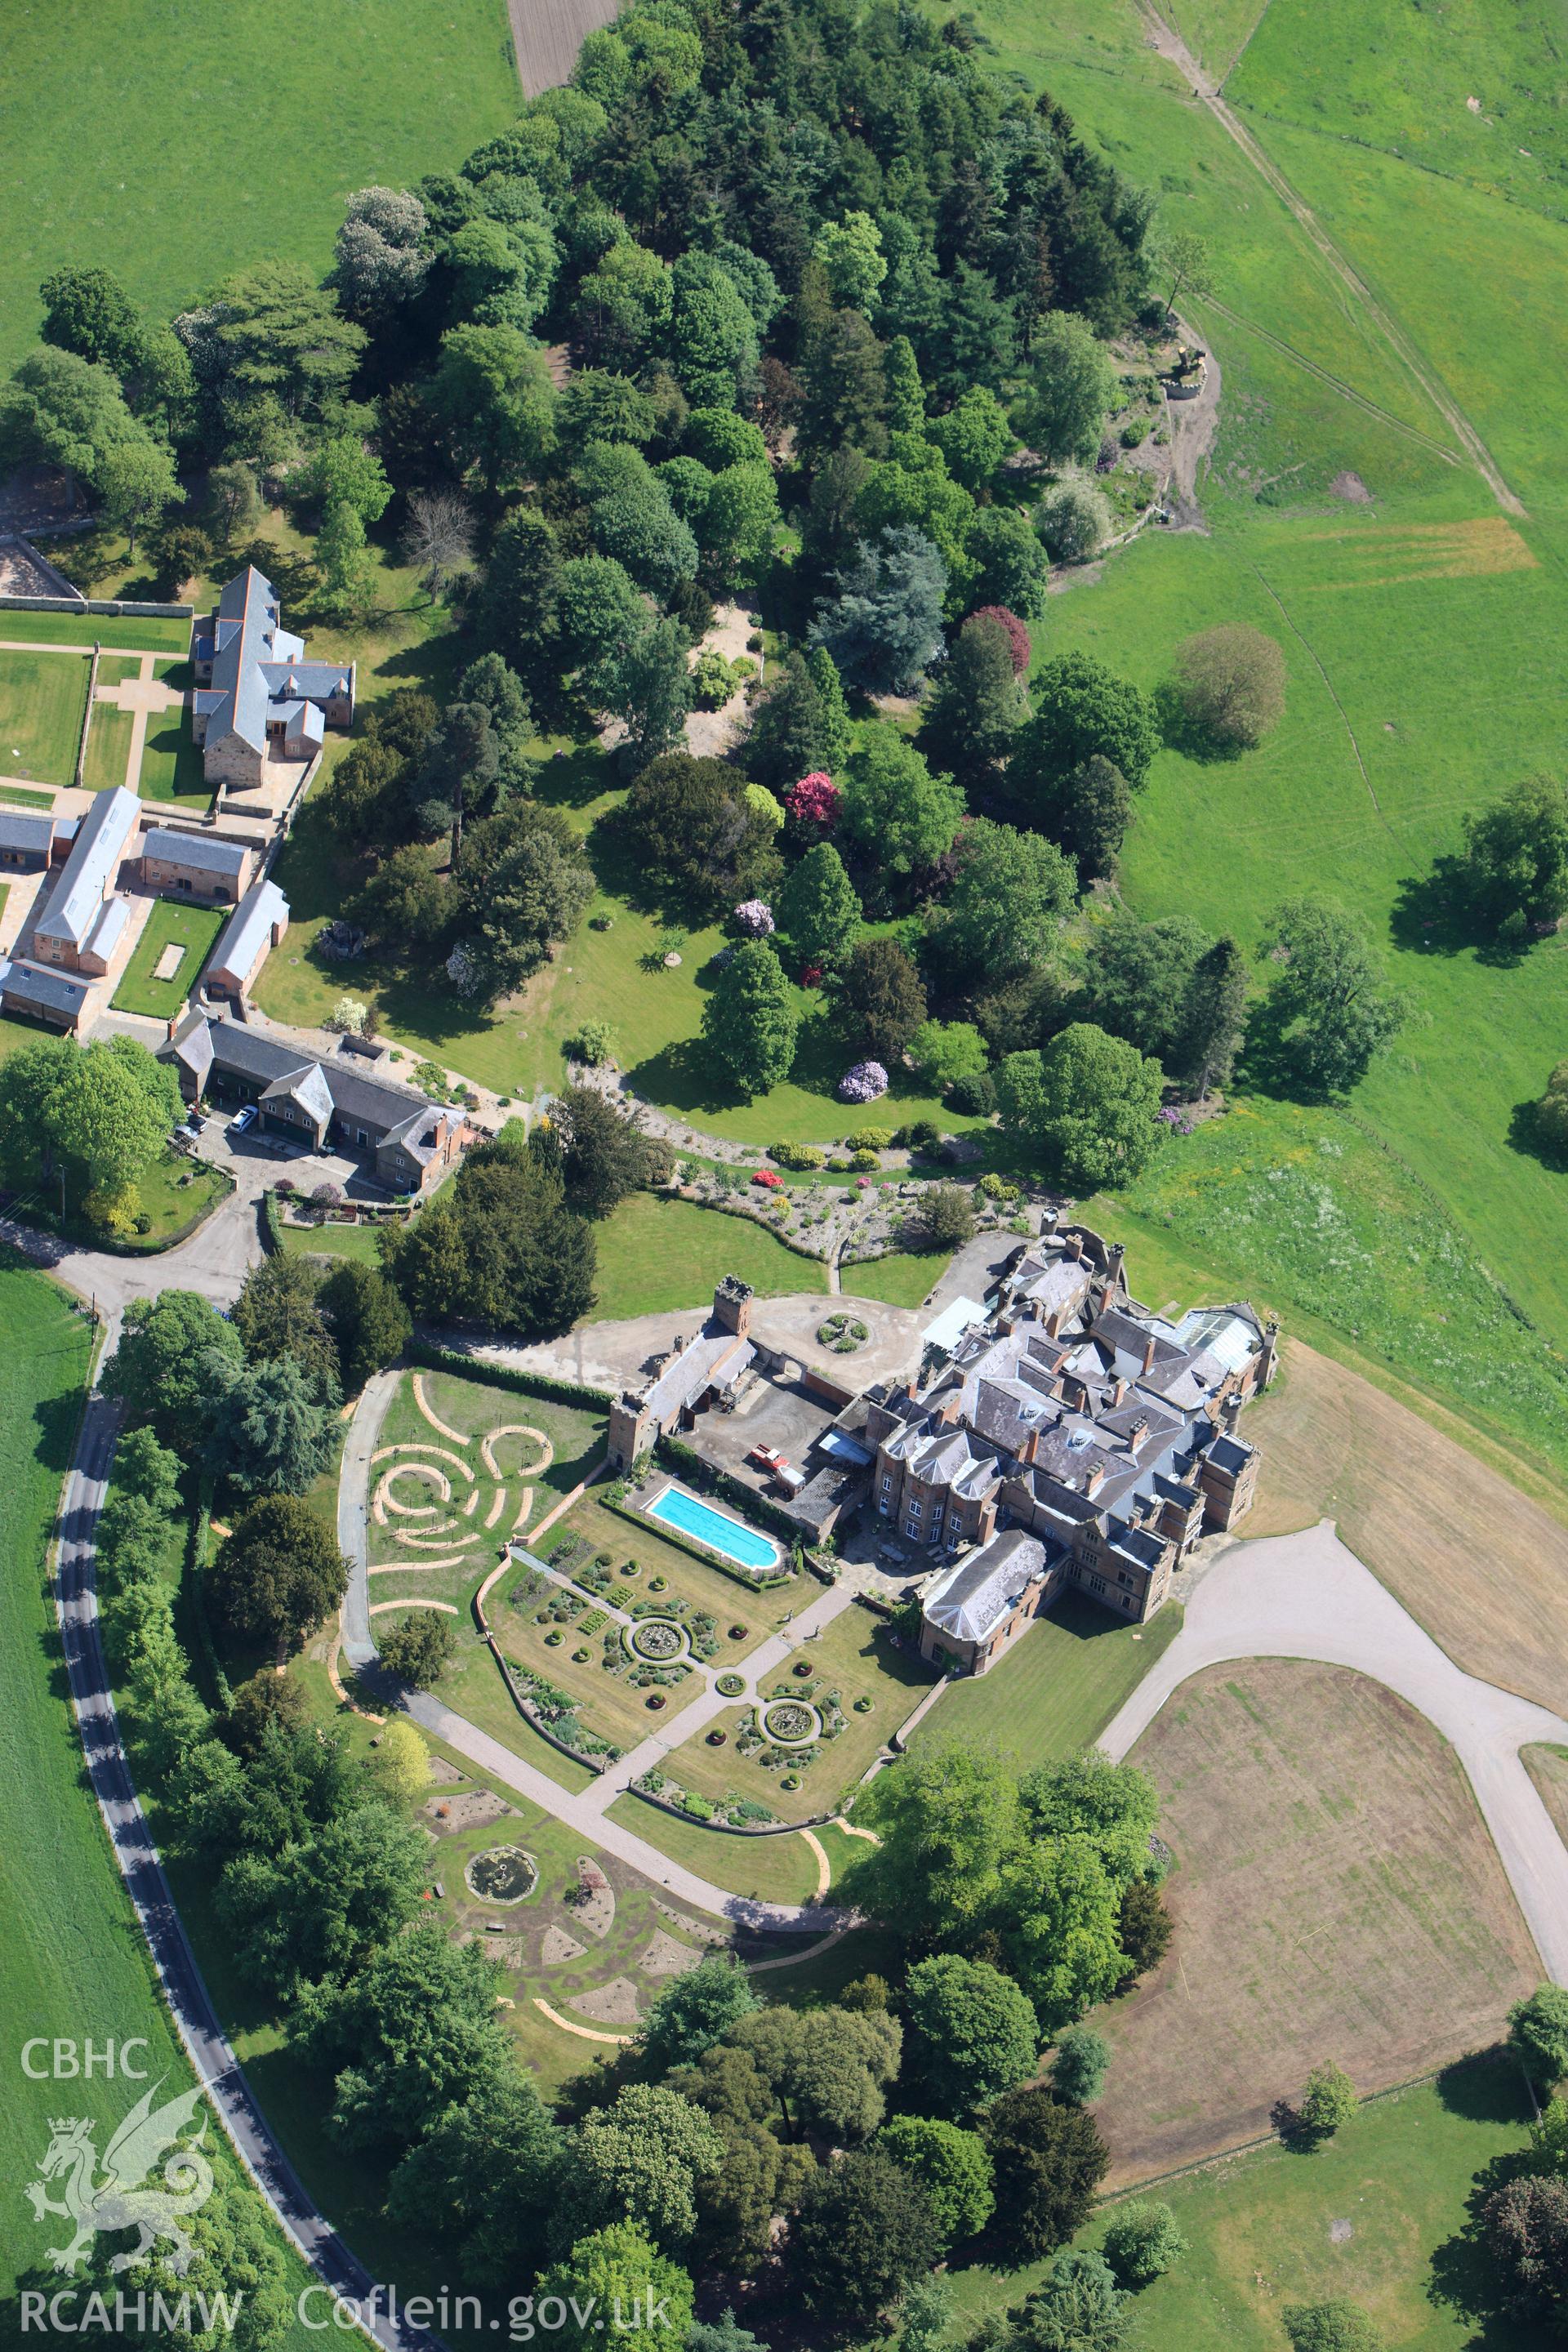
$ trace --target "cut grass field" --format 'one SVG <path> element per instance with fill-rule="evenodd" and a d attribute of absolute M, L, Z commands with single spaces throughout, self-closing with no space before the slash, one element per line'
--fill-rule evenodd
<path fill-rule="evenodd" d="M 72 782 L 85 704 L 88 672 L 88 660 L 61 654 L 23 652 L 0 647 L 0 768 L 10 775 L 66 787 Z"/>
<path fill-rule="evenodd" d="M 17 2050 L 33 2036 L 72 2042 L 146 2039 L 140 2063 L 174 2095 L 192 2077 L 156 1987 L 152 1964 L 83 1776 L 79 1736 L 64 1689 L 45 1554 L 79 1411 L 89 1356 L 87 1325 L 50 1283 L 7 1255 L 0 1266 L 0 1780 L 6 1822 L 0 1875 L 7 1927 L 0 1955 L 0 2003 Z M 34 2178 L 63 2101 L 59 2083 L 27 2079 L 18 2066 L 0 2116 L 0 2158 L 13 2181 Z M 0 2236 L 0 2333 L 16 2342 L 23 2334 L 15 2285 L 24 2273 L 35 2286 L 56 2227 L 19 2217 Z M 99 2074 L 69 2083 L 69 2106 L 93 2119 L 100 2150 L 130 2105 L 126 2085 Z M 292 2296 L 308 2283 L 303 2268 L 282 2240 Z M 288 2352 L 304 2352 L 312 2337 L 296 2323 L 281 2340 Z"/>
<path fill-rule="evenodd" d="M 1460 1767 L 1434 1728 L 1382 1685 L 1339 1668 L 1260 1659 L 1211 1669 L 1180 1687 L 1131 1752 L 1162 1792 L 1161 1832 L 1176 1855 L 1164 1892 L 1177 1926 L 1168 1960 L 1128 2000 L 1096 2014 L 1116 2053 L 1098 2115 L 1114 2154 L 1112 2186 L 1165 2170 L 1268 2133 L 1273 2103 L 1298 2097 L 1309 2069 L 1331 2056 L 1363 2092 L 1393 2086 L 1495 2041 L 1511 2003 L 1540 1981 L 1541 1965 Z"/>
<path fill-rule="evenodd" d="M 334 1260 L 352 1258 L 376 1267 L 381 1264 L 376 1225 L 326 1223 L 310 1228 L 284 1223 L 279 1227 L 285 1253 Z"/>
<path fill-rule="evenodd" d="M 1020 1636 L 1008 1654 L 982 1677 L 954 1682 L 910 1737 L 911 1750 L 974 1738 L 992 1745 L 1021 1770 L 1076 1753 L 1094 1741 L 1180 1630 L 1184 1615 L 1179 1606 L 1167 1603 L 1145 1627 L 1127 1626 L 1086 1598 L 1070 1592 Z"/>
<path fill-rule="evenodd" d="M 174 1017 L 182 1010 L 213 948 L 230 910 L 226 908 L 196 906 L 165 898 L 156 899 L 111 1000 L 114 1009 L 157 1018 Z M 181 950 L 179 964 L 172 976 L 163 980 L 153 976 L 165 950 L 175 945 Z"/>
<path fill-rule="evenodd" d="M 1258 1500 L 1244 1529 L 1248 1538 L 1288 1532 L 1331 1517 L 1345 1541 L 1465 1671 L 1568 1714 L 1568 1634 L 1560 1601 L 1568 1575 L 1568 1528 L 1537 1502 L 1401 1402 L 1300 1342 L 1286 1339 L 1280 1377 L 1268 1395 L 1247 1410 L 1248 1434 L 1262 1454 Z"/>
<path fill-rule="evenodd" d="M 191 0 L 151 11 L 130 0 L 18 0 L 6 13 L 8 97 L 0 116 L 16 192 L 0 283 L 0 361 L 8 371 L 37 331 L 39 281 L 66 264 L 106 266 L 158 322 L 203 298 L 226 274 L 271 257 L 303 264 L 314 280 L 328 268 L 346 193 L 371 182 L 403 187 L 428 171 L 454 171 L 472 146 L 508 127 L 521 101 L 503 0 L 451 0 L 434 13 L 416 0 L 388 0 L 324 11 L 318 0 L 239 0 L 217 16 Z M 279 171 L 276 121 L 256 95 L 274 83 L 279 56 L 317 56 L 327 42 L 333 57 L 331 103 L 313 111 L 309 136 L 293 142 L 289 169 Z M 220 180 L 227 198 L 211 200 Z"/>
<path fill-rule="evenodd" d="M 589 1320 L 616 1320 L 688 1308 L 709 1295 L 723 1274 L 737 1273 L 762 1298 L 827 1290 L 826 1273 L 822 1262 L 795 1254 L 752 1221 L 665 1196 L 639 1193 L 629 1196 L 594 1231 L 598 1255 L 596 1300 Z"/>
<path fill-rule="evenodd" d="M 1346 2298 L 1370 2313 L 1380 2342 L 1405 2352 L 1541 2352 L 1534 2324 L 1481 2315 L 1454 2299 L 1456 2281 L 1474 2275 L 1474 2258 L 1463 2236 L 1479 2179 L 1523 2148 L 1531 2108 L 1519 2071 L 1490 2055 L 1447 2070 L 1436 2079 L 1366 2105 L 1328 2145 L 1305 2157 L 1278 2147 L 1161 2185 L 1157 2194 L 1171 2206 L 1189 2248 L 1167 2274 L 1136 2297 L 1142 2340 L 1163 2352 L 1284 2352 L 1280 2311 L 1288 2305 Z M 1041 2281 L 1045 2263 L 1004 2274 L 978 2268 L 954 2274 L 956 2335 L 963 2336 L 985 2315 L 1016 2305 Z M 1089 2221 L 1077 2242 L 1096 2247 L 1102 2242 L 1108 2211 Z"/>

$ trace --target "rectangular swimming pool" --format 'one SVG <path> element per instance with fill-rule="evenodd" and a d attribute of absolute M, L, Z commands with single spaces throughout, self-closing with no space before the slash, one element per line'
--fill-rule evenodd
<path fill-rule="evenodd" d="M 751 1572 L 772 1571 L 781 1564 L 778 1545 L 676 1485 L 668 1486 L 645 1515 L 676 1528 Z"/>

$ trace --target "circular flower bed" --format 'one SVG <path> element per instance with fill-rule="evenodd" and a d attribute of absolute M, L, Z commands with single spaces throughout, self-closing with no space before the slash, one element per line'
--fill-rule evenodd
<path fill-rule="evenodd" d="M 739 1696 L 745 1688 L 743 1676 L 733 1673 L 722 1673 L 716 1679 L 716 1688 L 722 1695 L 728 1696 Z"/>
<path fill-rule="evenodd" d="M 863 1694 L 853 1702 L 855 1712 L 865 1714 L 873 1710 L 874 1702 L 870 1696 Z"/>
<path fill-rule="evenodd" d="M 812 1675 L 813 1668 L 808 1660 L 798 1660 L 791 1670 L 796 1679 L 807 1679 Z"/>
<path fill-rule="evenodd" d="M 649 1711 L 661 1711 L 667 1704 L 665 1696 L 657 1690 L 647 1698 L 646 1705 Z"/>
<path fill-rule="evenodd" d="M 719 1747 L 727 1743 L 728 1734 L 721 1728 L 715 1728 L 707 1735 L 707 1744 Z"/>
<path fill-rule="evenodd" d="M 851 1352 L 866 1343 L 870 1335 L 867 1323 L 844 1312 L 830 1317 L 817 1328 L 816 1339 L 818 1344 L 836 1352 Z"/>
<path fill-rule="evenodd" d="M 547 1633 L 544 1637 L 546 1646 L 558 1646 L 563 1643 L 564 1636 L 561 1629 L 555 1628 Z"/>
<path fill-rule="evenodd" d="M 737 1641 L 746 1638 L 748 1628 L 742 1623 L 737 1622 L 731 1624 L 728 1629 L 728 1638 Z"/>
<path fill-rule="evenodd" d="M 685 1629 L 672 1618 L 651 1617 L 641 1620 L 625 1630 L 626 1645 L 637 1657 L 649 1664 L 667 1664 L 685 1654 L 689 1645 Z"/>
<path fill-rule="evenodd" d="M 761 1711 L 761 1727 L 768 1739 L 781 1747 L 805 1746 L 820 1735 L 821 1720 L 816 1706 L 804 1700 L 790 1698 L 773 1701 Z"/>
<path fill-rule="evenodd" d="M 650 1581 L 650 1591 L 656 1592 L 664 1591 L 668 1589 L 668 1579 L 661 1575 L 657 1575 Z"/>
<path fill-rule="evenodd" d="M 497 1905 L 513 1905 L 527 1899 L 535 1890 L 540 1877 L 536 1859 L 521 1848 L 506 1844 L 479 1851 L 469 1858 L 463 1872 L 468 1890 L 480 1899 Z"/>

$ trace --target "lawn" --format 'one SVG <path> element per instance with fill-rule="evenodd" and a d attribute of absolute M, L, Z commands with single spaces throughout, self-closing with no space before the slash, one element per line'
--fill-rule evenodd
<path fill-rule="evenodd" d="M 8 96 L 0 119 L 16 191 L 0 288 L 1 362 L 13 366 L 37 331 L 38 282 L 63 264 L 90 264 L 112 269 L 157 323 L 200 299 L 227 273 L 272 257 L 302 264 L 315 279 L 328 268 L 346 193 L 370 182 L 404 187 L 431 170 L 454 171 L 467 151 L 512 121 L 521 100 L 502 0 L 450 0 L 435 13 L 416 0 L 354 0 L 332 9 L 315 0 L 242 0 L 217 15 L 190 0 L 151 11 L 131 0 L 19 0 L 7 10 Z M 331 104 L 317 110 L 286 171 L 279 169 L 276 122 L 255 96 L 274 79 L 279 56 L 314 57 L 327 45 L 333 58 Z"/>
<path fill-rule="evenodd" d="M 840 1267 L 840 1286 L 847 1297 L 872 1299 L 911 1310 L 922 1306 L 946 1273 L 950 1259 L 942 1253 L 917 1254 L 894 1252 L 875 1260 Z"/>
<path fill-rule="evenodd" d="M 87 789 L 100 791 L 127 782 L 127 767 L 134 726 L 134 715 L 106 703 L 95 702 L 89 725 L 83 782 Z"/>
<path fill-rule="evenodd" d="M 1023 1769 L 1076 1753 L 1095 1740 L 1180 1630 L 1184 1614 L 1179 1605 L 1167 1603 L 1145 1627 L 1130 1627 L 1083 1596 L 1069 1592 L 1022 1635 L 1005 1656 L 982 1677 L 957 1680 L 917 1727 L 910 1743 L 916 1748 L 972 1738 L 984 1738 Z"/>
<path fill-rule="evenodd" d="M 1327 2145 L 1308 2157 L 1273 2148 L 1162 2185 L 1157 2194 L 1171 2205 L 1190 2249 L 1167 2275 L 1136 2298 L 1143 2340 L 1162 2352 L 1283 2352 L 1282 2305 L 1345 2297 L 1369 2310 L 1384 2344 L 1408 2352 L 1539 2352 L 1539 2330 L 1471 2312 L 1449 2300 L 1455 2280 L 1473 2269 L 1463 2232 L 1479 2176 L 1521 2149 L 1530 2110 L 1518 2070 L 1494 2057 L 1450 2067 L 1436 2080 L 1368 2105 Z M 987 2314 L 1017 2303 L 1041 2280 L 1045 2264 L 1003 2274 L 978 2268 L 955 2274 L 955 2333 L 965 2335 Z M 1096 2246 L 1104 2233 L 1104 2215 L 1089 2222 L 1077 2242 Z"/>
<path fill-rule="evenodd" d="M 64 786 L 73 782 L 86 695 L 88 661 L 63 654 L 21 652 L 0 647 L 0 766 L 14 775 Z"/>
<path fill-rule="evenodd" d="M 138 1246 L 150 1251 L 171 1239 L 227 1190 L 217 1170 L 171 1150 L 141 1174 L 136 1186 L 141 1212 L 151 1219 L 150 1231 L 136 1237 Z M 0 1175 L 16 1196 L 19 1211 L 36 1210 L 68 1220 L 75 1239 L 91 1234 L 82 1221 L 87 1186 L 68 1171 L 40 1177 L 36 1153 L 22 1151 L 8 1154 L 0 1149 Z M 51 1033 L 36 1024 L 7 1020 L 0 1022 L 0 1058 Z"/>
<path fill-rule="evenodd" d="M 1541 1965 L 1462 1769 L 1434 1727 L 1381 1684 L 1339 1668 L 1275 1659 L 1213 1667 L 1181 1686 L 1131 1752 L 1162 1792 L 1161 1832 L 1176 1855 L 1165 1893 L 1177 1927 L 1168 1960 L 1131 1998 L 1096 2013 L 1116 2053 L 1099 2116 L 1114 2156 L 1113 2182 L 1144 2178 L 1268 2133 L 1273 2103 L 1297 2096 L 1309 2068 L 1331 2055 L 1363 2093 L 1400 2084 L 1496 2040 L 1510 2003 L 1540 1981 Z"/>
<path fill-rule="evenodd" d="M 32 2036 L 74 2042 L 145 2036 L 148 2050 L 139 2062 L 174 2095 L 191 2081 L 189 2067 L 156 1988 L 152 1965 L 83 1777 L 78 1731 L 64 1692 L 58 1638 L 46 1573 L 46 1549 L 78 1419 L 88 1361 L 88 1328 L 50 1282 L 12 1261 L 0 1271 L 0 1546 L 8 1572 L 0 1580 L 0 1780 L 5 1791 L 6 1827 L 0 1872 L 7 1929 L 0 1957 L 0 2000 L 17 2050 Z M 66 2105 L 94 2119 L 100 2150 L 131 2104 L 124 2084 L 99 2074 L 68 2084 L 29 2080 L 18 2071 L 0 2117 L 0 2151 L 13 2180 L 34 2178 L 55 2116 Z M 55 2228 L 18 2217 L 0 2242 L 0 2309 L 16 2331 L 15 2282 L 40 2267 Z M 283 2339 L 289 2352 L 303 2352 L 311 2336 L 297 2326 Z M 306 2283 L 297 2257 L 283 2248 L 294 2293 Z"/>
<path fill-rule="evenodd" d="M 283 1250 L 289 1254 L 336 1259 L 350 1258 L 379 1267 L 379 1224 L 326 1223 L 311 1228 L 281 1223 L 279 1229 Z"/>
<path fill-rule="evenodd" d="M 803 1837 L 795 1832 L 754 1837 L 706 1829 L 673 1817 L 629 1794 L 617 1798 L 608 1810 L 608 1818 L 635 1832 L 670 1859 L 694 1871 L 713 1884 L 754 1900 L 801 1904 L 814 1900 L 817 1880 L 817 1860 Z"/>
<path fill-rule="evenodd" d="M 581 929 L 517 997 L 479 1016 L 458 998 L 444 979 L 370 958 L 355 965 L 355 990 L 376 1002 L 383 1032 L 410 1049 L 504 1095 L 525 1097 L 564 1082 L 564 1048 L 589 1018 L 610 1023 L 616 1056 L 638 1094 L 710 1133 L 760 1148 L 784 1138 L 826 1143 L 838 1140 L 863 1118 L 837 1100 L 833 1090 L 854 1052 L 835 1031 L 819 992 L 795 991 L 804 1024 L 792 1079 L 748 1104 L 717 1083 L 700 1034 L 713 957 L 726 942 L 717 925 L 679 931 L 679 966 L 666 969 L 660 959 L 675 935 L 666 933 L 662 910 L 647 898 L 612 821 L 625 794 L 622 775 L 596 749 L 552 738 L 540 742 L 539 798 L 559 807 L 587 838 L 600 886 Z M 273 1018 L 308 1025 L 319 1024 L 342 989 L 342 974 L 311 954 L 312 941 L 341 905 L 331 847 L 306 823 L 281 856 L 276 874 L 294 909 L 288 954 L 271 958 L 258 982 L 258 999 Z M 889 1125 L 934 1118 L 948 1130 L 973 1129 L 978 1122 L 952 1113 L 902 1073 L 883 1108 Z"/>
<path fill-rule="evenodd" d="M 590 1320 L 619 1319 L 686 1308 L 710 1295 L 718 1279 L 735 1272 L 763 1297 L 827 1290 L 826 1269 L 820 1261 L 795 1254 L 753 1221 L 666 1196 L 638 1193 L 628 1196 L 594 1232 L 598 1254 L 595 1303 Z"/>
<path fill-rule="evenodd" d="M 78 646 L 89 651 L 95 641 L 107 649 L 126 648 L 172 654 L 189 652 L 191 621 L 175 617 L 106 615 L 87 614 L 36 612 L 0 608 L 0 650 L 6 641 Z"/>
<path fill-rule="evenodd" d="M 52 791 L 35 791 L 25 786 L 0 784 L 0 804 L 48 810 L 53 808 L 55 796 Z"/>
<path fill-rule="evenodd" d="M 149 715 L 137 790 L 142 799 L 155 802 L 211 801 L 213 788 L 205 782 L 201 753 L 192 739 L 189 715 L 183 710 L 169 710 L 161 716 Z"/>
<path fill-rule="evenodd" d="M 231 910 L 226 908 L 195 905 L 161 898 L 155 902 L 111 1000 L 115 1009 L 158 1018 L 176 1016 L 183 1008 Z M 182 950 L 174 975 L 161 980 L 153 975 L 165 949 L 175 945 Z"/>

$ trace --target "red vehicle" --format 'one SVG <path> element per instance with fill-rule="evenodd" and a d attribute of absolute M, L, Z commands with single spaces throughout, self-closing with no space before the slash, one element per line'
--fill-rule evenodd
<path fill-rule="evenodd" d="M 747 1458 L 760 1467 L 774 1475 L 788 1467 L 787 1459 L 777 1449 L 760 1444 L 751 1449 Z"/>

